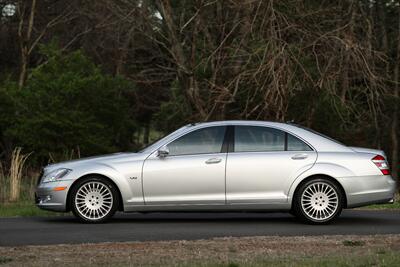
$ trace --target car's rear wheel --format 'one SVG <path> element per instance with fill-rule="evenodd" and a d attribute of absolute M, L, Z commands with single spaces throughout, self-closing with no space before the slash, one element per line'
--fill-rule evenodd
<path fill-rule="evenodd" d="M 320 178 L 318 179 L 314 179 L 302 184 L 295 194 L 294 208 L 293 210 L 297 217 L 308 223 L 317 224 L 325 224 L 331 222 L 340 215 L 343 207 L 343 193 L 337 184 L 327 179 Z"/>
<path fill-rule="evenodd" d="M 72 188 L 70 199 L 71 203 L 71 208 L 75 216 L 84 222 L 95 223 L 99 223 L 105 221 L 114 215 L 118 207 L 119 202 L 117 190 L 113 184 L 106 179 L 101 177 L 89 177 L 81 180 Z"/>

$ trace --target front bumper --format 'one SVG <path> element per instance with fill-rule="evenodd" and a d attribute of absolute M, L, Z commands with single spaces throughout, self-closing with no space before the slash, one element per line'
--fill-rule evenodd
<path fill-rule="evenodd" d="M 73 182 L 74 181 L 58 181 L 56 182 L 52 182 L 39 184 L 36 190 L 35 195 L 35 204 L 40 208 L 46 210 L 56 211 L 63 212 L 67 211 L 67 198 L 68 192 Z M 55 191 L 55 188 L 59 188 L 61 187 L 65 187 L 65 189 L 60 191 Z"/>
<path fill-rule="evenodd" d="M 394 198 L 396 190 L 396 183 L 394 179 L 389 175 L 375 175 L 373 176 L 364 176 L 350 177 L 338 178 L 346 193 L 347 203 L 347 208 L 351 208 L 374 204 L 393 203 Z"/>

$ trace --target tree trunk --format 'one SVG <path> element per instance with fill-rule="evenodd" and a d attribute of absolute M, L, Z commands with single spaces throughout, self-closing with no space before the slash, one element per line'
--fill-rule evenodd
<path fill-rule="evenodd" d="M 169 37 L 169 41 L 171 45 L 171 52 L 177 68 L 177 73 L 179 82 L 183 88 L 187 99 L 194 109 L 199 115 L 199 117 L 203 119 L 207 117 L 207 115 L 202 105 L 201 100 L 199 93 L 199 89 L 198 84 L 192 72 L 193 71 L 189 66 L 189 62 L 187 56 L 186 56 L 181 42 L 178 35 L 177 26 L 174 20 L 174 15 L 172 9 L 171 4 L 169 0 L 160 0 L 156 2 L 159 10 L 163 18 L 165 24 L 168 30 Z M 195 43 L 194 39 L 192 43 Z"/>
<path fill-rule="evenodd" d="M 349 79 L 350 79 L 349 75 L 351 62 L 351 58 L 350 56 L 351 52 L 348 50 L 352 49 L 351 47 L 347 47 L 347 44 L 346 46 L 342 48 L 342 52 L 344 55 L 343 65 L 345 65 L 341 68 L 343 68 L 341 76 L 341 85 L 342 87 L 340 93 L 340 98 L 343 105 L 346 101 L 346 95 L 350 85 Z M 350 7 L 351 11 L 351 15 L 349 25 L 348 36 L 346 36 L 349 45 L 353 43 L 354 33 L 354 29 L 356 10 L 355 3 L 351 0 Z"/>
<path fill-rule="evenodd" d="M 27 70 L 28 60 L 28 56 L 25 51 L 24 47 L 21 47 L 21 56 L 20 71 L 18 83 L 19 88 L 21 88 L 23 87 L 25 83 Z"/>
<path fill-rule="evenodd" d="M 18 32 L 20 45 L 21 57 L 19 78 L 18 83 L 20 89 L 24 86 L 27 74 L 27 70 L 29 62 L 29 58 L 31 53 L 30 48 L 30 42 L 32 34 L 34 22 L 36 4 L 36 0 L 32 0 L 31 8 L 29 18 L 27 31 L 26 29 L 26 34 L 25 36 L 23 32 L 24 24 L 24 14 L 25 12 L 22 13 L 20 19 L 20 23 Z"/>
<path fill-rule="evenodd" d="M 394 110 L 393 115 L 391 129 L 391 134 L 392 152 L 391 154 L 392 160 L 391 164 L 392 168 L 392 176 L 398 180 L 399 154 L 398 156 L 399 151 L 398 136 L 398 124 L 399 116 L 398 118 L 399 108 L 399 87 L 400 79 L 399 81 L 400 57 L 400 39 L 398 39 L 397 44 L 397 57 L 395 62 L 394 73 L 394 82 L 395 82 L 393 95 L 395 100 Z M 399 13 L 398 20 L 399 18 L 398 27 L 398 36 L 400 36 L 400 7 L 399 9 Z"/>

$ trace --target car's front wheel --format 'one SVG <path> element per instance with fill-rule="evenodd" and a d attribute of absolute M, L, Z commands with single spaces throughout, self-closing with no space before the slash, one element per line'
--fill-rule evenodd
<path fill-rule="evenodd" d="M 103 222 L 113 216 L 118 207 L 118 192 L 114 185 L 107 180 L 101 177 L 90 177 L 80 180 L 72 189 L 70 199 L 71 210 L 77 218 L 84 222 L 95 223 Z"/>
<path fill-rule="evenodd" d="M 313 179 L 301 185 L 295 196 L 293 210 L 296 216 L 308 223 L 317 224 L 324 224 L 330 222 L 339 216 L 342 210 L 344 197 L 342 192 L 338 185 L 330 180 L 321 178 L 322 179 Z"/>

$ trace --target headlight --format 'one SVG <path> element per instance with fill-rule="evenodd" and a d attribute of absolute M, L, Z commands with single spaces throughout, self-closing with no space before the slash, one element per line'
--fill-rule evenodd
<path fill-rule="evenodd" d="M 53 171 L 52 171 L 44 176 L 42 180 L 42 183 L 52 182 L 58 180 L 56 179 L 60 179 L 65 176 L 72 171 L 71 169 L 61 168 L 60 168 Z"/>

